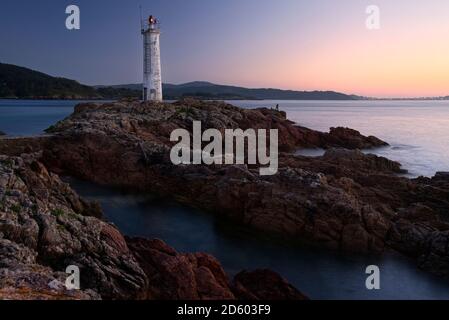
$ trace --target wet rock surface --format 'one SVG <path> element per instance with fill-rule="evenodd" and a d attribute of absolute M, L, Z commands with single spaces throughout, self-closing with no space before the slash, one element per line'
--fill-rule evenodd
<path fill-rule="evenodd" d="M 218 261 L 213 256 L 202 253 L 196 253 L 180 254 L 160 240 L 150 240 L 139 238 L 127 238 L 128 245 L 147 276 L 150 284 L 147 293 L 149 299 L 164 300 L 286 300 L 304 300 L 309 299 L 276 273 L 268 270 L 243 271 L 236 275 L 232 281 L 228 277 Z"/>
<path fill-rule="evenodd" d="M 355 130 L 348 128 L 339 127 L 337 128 L 330 128 L 330 131 L 328 137 L 329 142 L 328 143 L 329 145 L 334 147 L 339 146 L 343 146 L 348 149 L 364 149 L 368 148 L 377 147 L 387 146 L 389 144 L 373 136 L 365 137 Z"/>
<path fill-rule="evenodd" d="M 250 272 L 243 271 L 236 275 L 233 282 L 233 291 L 236 296 L 243 300 L 263 300 L 267 301 L 282 300 L 308 300 L 308 298 L 291 285 L 284 279 L 277 274 L 270 270 L 258 270 Z"/>
<path fill-rule="evenodd" d="M 301 127 L 286 119 L 284 113 L 267 109 L 244 110 L 224 103 L 184 100 L 172 104 L 127 102 L 108 104 L 80 104 L 72 116 L 59 123 L 50 130 L 53 135 L 44 148 L 43 160 L 54 172 L 68 174 L 104 185 L 121 187 L 173 197 L 185 204 L 207 210 L 262 231 L 279 234 L 288 238 L 300 239 L 325 247 L 347 251 L 380 253 L 390 247 L 409 254 L 408 245 L 400 238 L 410 233 L 418 233 L 422 224 L 429 230 L 421 241 L 431 242 L 431 234 L 443 232 L 449 206 L 445 176 L 441 174 L 434 179 L 407 179 L 397 175 L 405 172 L 399 163 L 378 156 L 361 153 L 358 149 L 383 146 L 387 144 L 374 137 L 364 137 L 357 131 L 345 128 L 332 128 L 328 134 Z M 278 175 L 260 176 L 257 167 L 238 165 L 233 166 L 173 165 L 168 156 L 173 143 L 168 140 L 173 129 L 183 128 L 192 132 L 192 121 L 201 121 L 203 129 L 214 128 L 222 131 L 228 128 L 279 129 L 280 154 Z M 409 211 L 421 204 L 427 206 L 443 222 L 437 229 L 431 221 L 421 221 L 418 227 L 414 221 L 410 221 L 411 229 L 401 226 L 409 218 L 398 219 L 399 213 Z M 292 152 L 302 147 L 326 148 L 327 152 L 321 157 L 314 158 L 295 156 Z M 415 252 L 420 261 L 446 255 L 431 245 L 423 245 L 425 252 Z M 419 263 L 425 268 L 440 274 L 442 269 L 449 270 L 449 266 L 441 259 L 443 266 L 434 271 L 430 263 Z"/>
<path fill-rule="evenodd" d="M 329 133 L 322 133 L 299 126 L 287 120 L 284 113 L 267 109 L 245 110 L 224 103 L 184 100 L 173 104 L 126 102 L 103 104 L 79 104 L 73 115 L 49 129 L 51 135 L 34 144 L 30 141 L 16 140 L 6 147 L 0 142 L 0 153 L 5 149 L 12 155 L 26 151 L 39 151 L 38 158 L 52 173 L 69 175 L 100 184 L 170 197 L 190 206 L 201 208 L 261 231 L 334 249 L 362 253 L 380 253 L 391 248 L 413 257 L 421 267 L 442 276 L 449 276 L 448 246 L 449 214 L 449 180 L 443 172 L 432 178 L 407 179 L 398 175 L 404 173 L 399 163 L 378 156 L 365 154 L 357 150 L 387 145 L 375 137 L 365 137 L 356 131 L 345 128 L 331 129 Z M 136 297 L 168 299 L 258 298 L 267 296 L 265 290 L 246 281 L 264 275 L 281 293 L 282 299 L 298 295 L 282 281 L 269 273 L 244 274 L 229 284 L 215 260 L 211 256 L 180 254 L 158 241 L 138 239 L 123 239 L 115 228 L 99 220 L 103 230 L 100 243 L 110 249 L 114 258 L 100 263 L 123 268 L 121 257 L 128 257 L 129 267 L 137 272 L 123 283 L 119 283 L 99 293 L 103 298 L 109 295 L 129 296 L 137 286 L 141 288 Z M 192 131 L 192 121 L 201 121 L 203 129 L 215 128 L 221 131 L 232 128 L 279 129 L 279 173 L 273 176 L 260 176 L 257 167 L 242 165 L 184 165 L 176 166 L 171 163 L 169 155 L 173 143 L 169 141 L 171 132 L 179 127 Z M 296 156 L 292 153 L 300 147 L 326 148 L 327 152 L 321 157 L 312 158 Z M 29 236 L 22 242 L 39 244 L 54 254 L 58 266 L 58 250 L 45 245 L 46 241 L 52 243 L 53 233 L 39 233 L 45 241 L 38 241 Z M 92 205 L 81 204 L 82 219 L 93 219 Z M 181 270 L 190 276 L 184 280 L 167 270 Z M 42 217 L 35 222 L 39 226 L 53 225 Z M 162 281 L 170 284 L 165 290 L 159 288 Z"/>
<path fill-rule="evenodd" d="M 203 253 L 191 254 L 179 254 L 160 240 L 127 239 L 112 225 L 101 220 L 102 214 L 98 204 L 86 202 L 56 175 L 49 172 L 43 164 L 36 159 L 37 155 L 23 155 L 23 157 L 0 156 L 0 299 L 29 300 L 45 300 L 138 299 L 217 299 L 221 300 L 236 299 L 230 288 L 228 279 L 219 262 L 211 256 Z M 68 290 L 65 285 L 68 275 L 65 271 L 68 266 L 77 266 L 80 270 L 81 290 Z"/>
<path fill-rule="evenodd" d="M 131 254 L 118 230 L 109 224 L 94 217 L 102 215 L 97 206 L 84 201 L 66 184 L 61 181 L 55 174 L 49 173 L 43 165 L 32 158 L 14 158 L 0 155 L 0 298 L 9 298 L 23 293 L 25 299 L 34 297 L 51 298 L 108 298 L 139 298 L 139 288 L 146 286 L 146 278 L 143 272 Z M 81 281 L 82 291 L 67 291 L 65 285 L 65 280 L 68 276 L 65 272 L 69 265 L 78 266 L 82 274 Z"/>
<path fill-rule="evenodd" d="M 133 239 L 129 238 L 127 240 L 130 247 L 149 279 L 149 286 L 147 293 L 149 299 L 162 300 L 234 300 L 235 296 L 230 289 L 227 276 L 220 264 L 215 258 L 209 255 L 201 253 L 191 254 L 180 254 L 160 240 Z"/>

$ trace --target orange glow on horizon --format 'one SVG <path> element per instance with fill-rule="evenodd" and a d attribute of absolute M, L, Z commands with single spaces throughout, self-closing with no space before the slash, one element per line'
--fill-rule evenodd
<path fill-rule="evenodd" d="M 449 43 L 430 37 L 419 43 L 412 38 L 402 37 L 402 43 L 398 43 L 395 37 L 386 38 L 378 36 L 357 42 L 346 39 L 345 41 L 337 40 L 322 45 L 319 51 L 297 59 L 293 56 L 285 53 L 278 63 L 270 65 L 263 69 L 256 69 L 250 73 L 247 79 L 240 74 L 236 77 L 243 78 L 243 82 L 251 86 L 274 87 L 296 90 L 333 90 L 351 94 L 376 97 L 406 97 L 445 96 L 449 95 Z M 257 64 L 257 58 L 251 62 Z"/>
<path fill-rule="evenodd" d="M 449 23 L 446 17 L 449 13 L 449 4 L 445 4 L 446 15 L 441 5 L 430 8 L 424 19 L 420 12 L 409 9 L 402 15 L 386 15 L 387 9 L 383 6 L 384 20 L 380 30 L 372 31 L 365 29 L 361 22 L 339 25 L 323 30 L 313 39 L 306 42 L 291 30 L 270 39 L 274 43 L 262 51 L 246 52 L 229 61 L 226 67 L 226 76 L 219 77 L 218 81 L 253 87 L 267 87 L 297 90 L 330 90 L 370 97 L 389 98 L 405 98 L 449 96 L 449 30 Z M 428 15 L 431 11 L 435 16 Z M 251 39 L 256 44 L 257 39 Z"/>

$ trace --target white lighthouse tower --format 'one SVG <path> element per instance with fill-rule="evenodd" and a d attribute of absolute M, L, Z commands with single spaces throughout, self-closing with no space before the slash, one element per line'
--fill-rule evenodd
<path fill-rule="evenodd" d="M 160 27 L 157 19 L 152 16 L 150 16 L 147 22 L 142 25 L 142 30 L 144 49 L 143 95 L 143 101 L 163 101 L 161 68 L 160 53 Z"/>

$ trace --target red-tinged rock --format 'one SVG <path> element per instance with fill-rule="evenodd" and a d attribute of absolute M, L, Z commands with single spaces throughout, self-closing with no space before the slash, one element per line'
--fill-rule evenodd
<path fill-rule="evenodd" d="M 364 228 L 359 224 L 351 224 L 347 225 L 343 228 L 341 244 L 343 250 L 351 252 L 368 252 L 371 247 L 372 238 Z"/>
<path fill-rule="evenodd" d="M 212 256 L 204 253 L 186 254 L 179 254 L 160 240 L 149 240 L 138 238 L 127 238 L 128 245 L 145 272 L 149 280 L 148 299 L 173 300 L 233 300 L 237 299 L 248 300 L 301 300 L 308 299 L 278 274 L 269 270 L 262 270 L 251 272 L 244 271 L 235 277 L 232 285 L 219 262 Z"/>
<path fill-rule="evenodd" d="M 285 119 L 285 114 L 264 108 L 252 110 L 238 108 L 222 102 L 208 102 L 192 100 L 184 100 L 173 104 L 125 102 L 79 107 L 76 113 L 54 126 L 51 131 L 53 135 L 33 144 L 28 140 L 0 139 L 0 152 L 43 151 L 41 160 L 52 172 L 74 176 L 101 184 L 172 197 L 184 204 L 209 211 L 261 231 L 281 235 L 287 239 L 304 240 L 330 248 L 379 253 L 389 246 L 414 257 L 431 254 L 444 262 L 444 255 L 433 254 L 435 246 L 429 246 L 435 235 L 449 230 L 449 182 L 444 173 L 434 178 L 408 179 L 397 175 L 404 172 L 399 163 L 381 157 L 347 149 L 377 147 L 386 143 L 372 137 L 364 137 L 357 131 L 345 128 L 336 128 L 324 133 L 301 127 Z M 201 121 L 203 129 L 216 128 L 222 132 L 226 129 L 278 129 L 280 150 L 279 159 L 279 171 L 275 176 L 261 177 L 256 166 L 176 166 L 171 163 L 169 155 L 173 143 L 169 141 L 169 133 L 176 128 L 192 129 L 192 121 Z M 328 149 L 324 156 L 315 158 L 296 156 L 290 152 L 300 147 L 312 147 Z M 419 205 L 427 206 L 432 214 L 422 215 L 414 208 Z M 17 235 L 20 227 L 14 224 L 9 233 Z M 37 188 L 33 191 L 45 198 L 45 189 Z M 71 200 L 74 208 L 80 207 L 75 200 Z M 80 202 L 86 213 L 89 207 Z M 415 214 L 420 214 L 420 221 L 416 221 Z M 422 264 L 431 271 L 430 264 Z M 411 215 L 402 216 L 403 210 Z M 439 216 L 439 220 L 432 219 L 433 215 Z"/>
<path fill-rule="evenodd" d="M 373 136 L 366 137 L 360 134 L 360 132 L 349 128 L 339 127 L 337 128 L 331 128 L 326 140 L 329 145 L 336 146 L 343 146 L 348 149 L 367 149 L 375 147 L 387 146 L 389 144 Z"/>
<path fill-rule="evenodd" d="M 116 250 L 121 254 L 128 254 L 129 250 L 124 237 L 122 235 L 116 228 L 108 224 L 104 224 L 102 227 L 100 235 L 100 239 L 104 241 L 108 245 Z"/>
<path fill-rule="evenodd" d="M 127 241 L 130 248 L 149 280 L 149 285 L 147 293 L 147 299 L 164 300 L 231 300 L 236 299 L 229 287 L 227 277 L 219 262 L 212 256 L 204 254 L 180 254 L 159 240 L 149 240 L 138 238 L 128 238 Z"/>
<path fill-rule="evenodd" d="M 180 254 L 160 240 L 130 239 L 126 240 L 117 228 L 99 219 L 92 216 L 90 205 L 80 197 L 32 155 L 25 155 L 21 158 L 0 156 L 0 299 L 39 300 L 141 299 L 188 300 L 232 300 L 236 298 L 230 286 L 228 278 L 221 265 L 214 257 L 204 253 Z M 81 290 L 69 290 L 64 286 L 68 275 L 64 272 L 68 266 L 76 266 L 80 269 Z M 279 298 L 290 295 L 291 287 L 285 283 L 284 287 L 277 287 Z"/>
<path fill-rule="evenodd" d="M 232 285 L 233 291 L 236 297 L 241 300 L 263 300 L 267 301 L 284 300 L 309 300 L 309 298 L 292 286 L 284 279 L 276 273 L 270 270 L 258 270 L 250 272 L 243 271 L 236 275 Z"/>
<path fill-rule="evenodd" d="M 139 299 L 145 290 L 147 278 L 131 254 L 122 235 L 112 226 L 96 218 L 83 214 L 90 212 L 90 207 L 85 207 L 86 202 L 79 197 L 69 186 L 61 181 L 58 176 L 49 172 L 43 165 L 31 157 L 15 158 L 0 155 L 0 297 L 56 299 Z M 72 294 L 66 290 L 64 284 L 67 277 L 66 268 L 72 265 L 80 269 L 81 291 Z"/>

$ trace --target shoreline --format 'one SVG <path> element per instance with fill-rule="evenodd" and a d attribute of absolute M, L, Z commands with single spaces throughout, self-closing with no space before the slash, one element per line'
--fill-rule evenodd
<path fill-rule="evenodd" d="M 316 102 L 324 101 L 347 102 L 360 102 L 367 101 L 365 102 L 382 101 L 400 101 L 411 102 L 418 101 L 416 102 L 425 101 L 449 101 L 449 98 L 413 98 L 389 98 L 357 99 L 284 99 L 280 98 L 260 99 L 244 97 L 234 98 L 236 99 L 224 98 L 218 98 L 196 97 L 192 97 L 186 96 L 184 97 L 175 97 L 168 99 L 164 99 L 164 103 L 186 99 L 199 99 L 203 101 L 212 101 L 210 102 L 219 101 L 318 101 Z M 22 100 L 27 101 L 73 101 L 77 102 L 88 101 L 96 101 L 100 102 L 111 101 L 119 101 L 124 99 L 120 97 L 115 98 L 81 98 L 73 99 L 51 98 L 0 98 L 0 101 L 18 101 Z M 140 100 L 137 98 L 130 98 L 133 100 Z"/>
<path fill-rule="evenodd" d="M 50 136 L 30 138 L 0 139 L 0 154 L 34 159 L 53 175 L 68 175 L 102 185 L 166 196 L 190 207 L 197 207 L 258 231 L 283 235 L 299 241 L 309 241 L 317 246 L 343 252 L 380 254 L 391 249 L 408 256 L 419 256 L 419 266 L 441 276 L 449 276 L 449 263 L 445 265 L 449 252 L 441 251 L 437 239 L 444 238 L 449 227 L 440 211 L 441 205 L 449 207 L 449 203 L 444 202 L 444 194 L 428 192 L 428 187 L 438 191 L 449 183 L 443 174 L 432 178 L 407 179 L 395 176 L 402 171 L 399 163 L 377 156 L 364 154 L 356 149 L 371 148 L 387 144 L 374 137 L 365 137 L 358 132 L 347 128 L 332 128 L 328 134 L 298 126 L 286 119 L 285 113 L 267 109 L 243 109 L 221 102 L 200 101 L 187 99 L 171 104 L 156 104 L 125 101 L 102 104 L 85 103 L 77 105 L 73 114 L 52 127 Z M 278 176 L 262 178 L 255 173 L 257 168 L 242 166 L 172 166 L 167 158 L 170 143 L 168 137 L 173 128 L 188 128 L 192 117 L 204 120 L 207 127 L 223 128 L 220 123 L 234 123 L 235 127 L 278 128 L 280 132 L 280 168 Z M 326 152 L 322 157 L 312 158 L 291 155 L 296 147 L 326 147 Z M 153 259 L 155 252 L 141 251 L 146 240 L 132 242 L 146 258 L 139 263 L 145 265 L 145 259 Z M 420 227 L 424 222 L 427 231 L 424 236 Z"/>
<path fill-rule="evenodd" d="M 169 199 L 160 201 L 152 197 L 146 202 L 146 194 L 131 194 L 125 190 L 116 190 L 70 179 L 69 184 L 84 198 L 101 203 L 106 217 L 111 221 L 126 235 L 131 234 L 146 238 L 160 238 L 180 252 L 205 252 L 214 256 L 221 262 L 225 271 L 232 277 L 241 269 L 270 268 L 277 271 L 294 286 L 300 289 L 312 299 L 374 299 L 427 299 L 431 297 L 435 299 L 449 299 L 449 293 L 445 294 L 444 288 L 449 288 L 449 282 L 432 276 L 425 272 L 417 269 L 413 260 L 393 251 L 386 252 L 382 255 L 353 255 L 320 248 L 315 246 L 262 234 L 240 226 L 219 216 L 196 209 L 187 208 Z M 360 274 L 367 264 L 377 264 L 383 271 L 383 289 L 377 293 L 369 292 L 358 286 L 358 277 L 347 276 Z M 419 286 L 424 283 L 433 288 L 433 293 Z M 401 284 L 402 290 L 397 292 L 395 286 Z M 313 285 L 317 279 L 323 280 L 319 285 Z M 158 221 L 158 226 L 152 227 L 152 221 Z M 403 286 L 401 281 L 409 285 L 409 289 Z M 173 229 L 180 230 L 176 235 Z M 127 212 L 126 216 L 118 212 Z M 129 216 L 130 222 L 124 220 Z M 400 275 L 394 272 L 401 270 Z M 251 257 L 250 261 L 244 257 Z M 199 240 L 197 235 L 202 235 Z"/>

